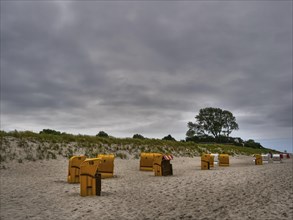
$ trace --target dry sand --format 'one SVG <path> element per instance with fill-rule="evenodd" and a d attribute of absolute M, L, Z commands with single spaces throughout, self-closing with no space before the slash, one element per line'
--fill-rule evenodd
<path fill-rule="evenodd" d="M 125 160 L 115 159 L 115 178 L 102 180 L 102 196 L 80 197 L 79 192 L 79 184 L 70 184 L 66 183 L 68 164 L 68 160 L 63 159 L 9 164 L 9 168 L 1 171 L 1 219 L 96 219 L 207 219 L 267 219 L 293 219 L 292 170 L 292 159 L 286 160 L 282 163 L 276 164 L 265 164 L 261 166 L 255 166 L 252 161 L 253 157 L 240 157 L 230 158 L 230 167 L 216 167 L 212 170 L 200 170 L 200 158 L 175 158 L 172 162 L 174 175 L 167 177 L 155 177 L 153 173 L 139 171 L 139 160 L 135 159 Z"/>

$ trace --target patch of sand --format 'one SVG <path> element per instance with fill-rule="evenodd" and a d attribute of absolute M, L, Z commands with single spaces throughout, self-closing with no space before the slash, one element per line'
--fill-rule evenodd
<path fill-rule="evenodd" d="M 261 166 L 254 166 L 252 157 L 239 156 L 230 158 L 230 167 L 216 167 L 211 170 L 200 170 L 200 158 L 187 158 L 179 157 L 172 160 L 174 176 L 162 177 L 157 177 L 151 172 L 145 172 L 139 171 L 139 160 L 135 159 L 125 160 L 115 159 L 114 178 L 102 180 L 102 196 L 83 197 L 79 196 L 79 184 L 67 184 L 68 160 L 61 158 L 57 160 L 41 161 L 9 164 L 9 168 L 1 171 L 1 219 L 106 219 L 215 219 L 267 219 L 293 219 L 292 168 L 292 158 L 278 164 L 265 164 Z"/>

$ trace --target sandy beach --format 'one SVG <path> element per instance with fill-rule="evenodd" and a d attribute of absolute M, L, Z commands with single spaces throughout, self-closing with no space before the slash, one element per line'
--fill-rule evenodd
<path fill-rule="evenodd" d="M 56 160 L 45 160 L 41 161 L 9 164 L 8 168 L 1 170 L 1 219 L 126 219 L 268 219 L 292 219 L 293 215 L 292 172 L 292 159 L 288 159 L 281 163 L 254 166 L 252 157 L 241 156 L 230 158 L 230 167 L 216 167 L 211 170 L 200 170 L 200 157 L 193 158 L 177 157 L 172 160 L 174 176 L 162 177 L 157 177 L 151 172 L 145 172 L 139 171 L 139 159 L 124 160 L 115 158 L 114 179 L 102 179 L 102 196 L 83 197 L 79 195 L 79 184 L 70 184 L 66 183 L 68 164 L 68 160 L 60 157 Z"/>

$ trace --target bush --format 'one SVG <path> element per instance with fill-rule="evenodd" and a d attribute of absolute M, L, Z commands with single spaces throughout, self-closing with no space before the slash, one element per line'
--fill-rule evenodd
<path fill-rule="evenodd" d="M 138 134 L 134 134 L 133 137 L 135 139 L 144 139 L 144 137 L 142 135 Z"/>
<path fill-rule="evenodd" d="M 244 142 L 244 146 L 247 147 L 256 148 L 260 149 L 264 147 L 259 143 L 254 141 L 255 140 L 250 139 L 249 140 Z"/>
<path fill-rule="evenodd" d="M 95 136 L 100 137 L 108 138 L 109 136 L 106 132 L 102 131 L 101 131 Z"/>
<path fill-rule="evenodd" d="M 165 140 L 176 141 L 175 137 L 174 139 L 169 133 L 169 135 L 162 138 L 162 140 Z"/>
<path fill-rule="evenodd" d="M 61 135 L 61 132 L 49 129 L 44 129 L 38 133 L 43 134 L 48 134 L 57 135 Z"/>
<path fill-rule="evenodd" d="M 213 136 L 205 135 L 199 135 L 201 136 L 186 137 L 186 142 L 190 142 L 191 141 L 197 143 L 211 143 L 216 141 L 214 137 Z"/>
<path fill-rule="evenodd" d="M 74 153 L 72 149 L 71 148 L 67 148 L 67 149 L 63 156 L 67 157 L 69 160 L 74 154 Z"/>
<path fill-rule="evenodd" d="M 31 161 L 36 161 L 36 159 L 34 157 L 31 153 L 28 153 L 25 158 L 26 160 Z"/>
<path fill-rule="evenodd" d="M 46 159 L 49 160 L 50 158 L 53 159 L 57 159 L 57 155 L 56 157 L 55 153 L 51 152 L 48 152 L 46 156 Z"/>

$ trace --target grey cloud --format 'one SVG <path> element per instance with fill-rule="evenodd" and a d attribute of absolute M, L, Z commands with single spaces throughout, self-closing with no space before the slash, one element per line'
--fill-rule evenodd
<path fill-rule="evenodd" d="M 4 129 L 12 126 L 26 128 L 41 128 L 46 125 L 67 130 L 91 132 L 101 129 L 106 129 L 114 134 L 129 136 L 140 131 L 146 134 L 161 136 L 173 132 L 184 138 L 187 122 L 193 120 L 200 108 L 211 106 L 220 107 L 236 113 L 240 112 L 240 129 L 254 128 L 267 129 L 265 125 L 272 124 L 281 129 L 292 127 L 292 9 L 289 2 L 119 2 L 16 2 L 1 2 L 1 116 L 4 120 Z M 188 118 L 190 112 L 194 112 L 194 117 Z M 242 131 L 249 137 L 249 130 Z M 255 112 L 254 116 L 245 113 Z M 259 133 L 265 136 L 265 131 Z"/>
<path fill-rule="evenodd" d="M 290 126 L 292 130 L 292 125 L 293 117 L 291 113 L 292 113 L 292 102 L 291 105 L 289 104 L 281 106 L 276 106 L 273 113 L 271 110 L 266 116 L 267 121 L 271 121 L 278 127 L 285 127 L 290 128 Z"/>

